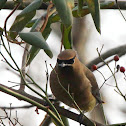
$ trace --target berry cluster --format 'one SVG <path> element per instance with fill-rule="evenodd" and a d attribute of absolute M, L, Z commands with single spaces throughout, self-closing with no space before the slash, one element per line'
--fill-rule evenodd
<path fill-rule="evenodd" d="M 121 68 L 118 64 L 117 66 L 117 69 L 121 71 L 120 72 L 124 73 L 125 71 L 125 69 L 122 65 Z M 98 69 L 96 65 L 94 65 L 96 64 L 92 65 L 91 70 L 94 71 Z M 119 57 L 120 56 L 116 55 L 115 54 L 114 59 L 115 62 L 119 61 Z"/>
<path fill-rule="evenodd" d="M 120 67 L 120 72 L 124 73 L 125 71 L 125 69 L 122 65 L 121 67 L 118 65 L 117 64 L 118 69 L 117 67 L 118 70 Z M 114 57 L 115 62 L 119 61 L 119 57 L 120 56 L 116 55 Z"/>

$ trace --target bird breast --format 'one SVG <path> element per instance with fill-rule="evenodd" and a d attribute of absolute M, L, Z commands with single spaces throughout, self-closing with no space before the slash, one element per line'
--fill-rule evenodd
<path fill-rule="evenodd" d="M 73 67 L 60 68 L 56 66 L 55 68 L 56 69 L 52 71 L 50 77 L 50 85 L 52 92 L 57 99 L 63 102 L 69 106 L 74 107 L 75 107 L 74 103 L 73 102 L 70 98 L 68 94 L 65 92 L 61 86 L 61 85 L 69 92 L 76 102 L 81 109 L 86 111 L 90 110 L 95 106 L 96 102 L 95 98 L 94 97 L 91 92 L 91 86 L 90 82 L 86 77 L 82 71 L 82 69 L 78 69 L 76 73 L 75 70 Z"/>

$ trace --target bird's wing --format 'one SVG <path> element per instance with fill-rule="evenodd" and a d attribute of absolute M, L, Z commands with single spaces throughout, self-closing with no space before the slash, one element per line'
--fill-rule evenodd
<path fill-rule="evenodd" d="M 92 93 L 95 98 L 96 98 L 98 103 L 104 103 L 101 99 L 101 97 L 99 91 L 98 85 L 94 75 L 89 69 L 85 67 L 85 70 L 84 71 L 86 76 L 90 82 L 92 86 Z"/>

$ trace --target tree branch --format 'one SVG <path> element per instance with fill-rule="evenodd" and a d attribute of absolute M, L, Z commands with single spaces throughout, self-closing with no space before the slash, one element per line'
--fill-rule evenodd
<path fill-rule="evenodd" d="M 126 1 L 118 1 L 118 5 L 119 5 L 120 9 L 125 10 L 126 10 Z M 117 5 L 117 4 L 115 4 L 112 6 L 105 9 L 119 9 Z"/>
<path fill-rule="evenodd" d="M 53 110 L 48 109 L 48 107 L 43 105 L 45 104 L 45 101 L 41 99 L 40 99 L 28 94 L 25 92 L 21 90 L 10 89 L 10 88 L 4 85 L 0 84 L 0 91 L 1 91 L 12 96 L 17 98 L 17 99 L 26 101 L 27 102 L 32 104 L 32 105 L 36 106 L 41 109 L 43 110 L 53 118 L 57 124 L 57 125 L 61 126 L 65 126 L 63 124 L 52 111 Z"/>
<path fill-rule="evenodd" d="M 26 105 L 24 106 L 12 107 L 5 107 L 1 106 L 0 108 L 3 109 L 9 110 L 12 109 L 10 110 L 21 109 L 26 109 L 34 107 L 33 105 Z"/>
<path fill-rule="evenodd" d="M 32 104 L 32 105 L 29 107 L 35 106 L 39 107 L 38 108 L 43 110 L 41 107 L 41 105 L 44 106 L 45 106 L 46 109 L 50 111 L 50 110 L 46 108 L 48 108 L 48 104 L 43 100 L 39 98 L 38 98 L 26 93 L 26 92 L 18 90 L 12 89 L 11 89 L 8 87 L 4 85 L 0 84 L 0 91 L 4 92 L 5 93 L 15 97 L 20 100 L 24 100 L 24 101 L 28 102 Z M 60 114 L 66 117 L 78 122 L 79 124 L 79 119 L 80 115 L 72 112 L 63 108 L 58 106 L 59 105 L 54 104 L 55 107 Z M 90 126 L 90 122 L 87 122 L 89 121 L 85 118 L 83 118 L 82 123 L 82 124 L 86 126 Z M 38 104 L 33 104 L 32 103 L 33 102 L 30 102 L 26 99 L 32 99 L 30 100 L 37 102 L 35 103 L 42 104 L 38 106 L 36 105 Z M 107 125 L 108 126 L 116 126 L 120 125 L 124 124 L 122 125 L 126 125 L 126 123 L 121 123 L 121 124 L 117 124 Z M 94 122 L 96 126 L 106 126 L 97 122 L 93 121 Z M 24 97 L 21 97 L 22 96 Z M 12 110 L 12 107 L 11 108 Z M 15 110 L 15 107 L 14 108 Z"/>
<path fill-rule="evenodd" d="M 50 116 L 47 114 L 46 114 L 44 118 L 44 119 L 39 126 L 49 126 L 52 121 Z"/>
<path fill-rule="evenodd" d="M 104 60 L 105 60 L 110 57 L 117 54 L 117 55 L 121 57 L 122 56 L 126 54 L 126 45 L 122 45 L 122 46 L 117 47 L 109 50 L 103 54 L 101 54 L 101 56 L 103 59 Z M 99 57 L 95 59 L 86 65 L 90 70 L 93 64 L 98 65 L 96 64 L 102 63 L 102 59 L 101 61 L 100 57 Z M 99 69 L 101 67 L 106 64 L 103 63 L 102 65 L 98 66 Z M 113 61 L 113 57 L 108 61 L 109 62 Z"/>
<path fill-rule="evenodd" d="M 26 69 L 26 65 L 28 53 L 28 50 L 30 46 L 29 44 L 26 44 L 25 47 L 22 59 L 22 67 L 21 68 L 22 74 L 24 77 L 25 80 L 26 78 L 25 77 Z M 24 91 L 25 88 L 24 81 L 21 77 L 21 81 L 19 82 L 21 82 L 19 91 L 20 90 Z"/>
<path fill-rule="evenodd" d="M 50 110 L 46 108 L 48 107 L 47 103 L 43 100 L 39 98 L 38 98 L 26 93 L 26 92 L 18 90 L 12 89 L 11 89 L 8 87 L 4 85 L 0 84 L 0 91 L 1 91 L 5 93 L 15 97 L 20 100 L 23 100 L 27 102 L 32 104 L 33 105 L 38 107 L 38 108 L 50 113 Z M 81 116 L 77 114 L 65 109 L 60 107 L 56 105 L 54 105 L 58 112 L 62 115 L 66 117 L 76 121 L 79 122 L 79 118 Z M 82 123 L 83 124 L 86 126 L 90 126 L 90 123 L 87 118 L 83 118 Z M 104 125 L 103 125 L 97 122 L 93 121 L 96 125 L 97 126 L 106 126 Z"/>
<path fill-rule="evenodd" d="M 13 9 L 14 7 L 14 2 L 13 1 L 10 1 L 6 2 L 6 3 L 3 9 Z M 118 1 L 118 6 L 119 4 L 120 9 L 126 10 L 126 1 Z M 30 4 L 30 2 L 23 2 L 23 6 L 22 4 L 18 9 L 20 10 L 24 10 L 23 9 Z M 42 4 L 39 9 L 47 9 L 48 5 L 49 4 L 43 3 Z M 115 3 L 113 6 L 105 8 L 106 9 L 118 9 L 118 7 Z M 112 0 L 108 1 L 111 2 L 111 1 Z"/>
<path fill-rule="evenodd" d="M 7 1 L 3 9 L 12 9 L 16 6 L 15 5 L 13 1 Z M 22 3 L 24 4 L 22 5 L 18 8 L 18 10 L 22 10 L 30 4 L 32 2 L 29 2 L 26 1 Z M 42 4 L 39 9 L 47 9 L 48 5 L 46 3 L 42 3 Z"/>

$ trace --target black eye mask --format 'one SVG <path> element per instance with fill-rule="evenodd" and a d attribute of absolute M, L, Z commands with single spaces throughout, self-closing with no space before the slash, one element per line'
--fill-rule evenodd
<path fill-rule="evenodd" d="M 57 63 L 60 64 L 62 63 L 67 64 L 73 64 L 75 59 L 75 57 L 71 58 L 73 59 L 65 60 L 63 60 L 57 59 Z"/>

